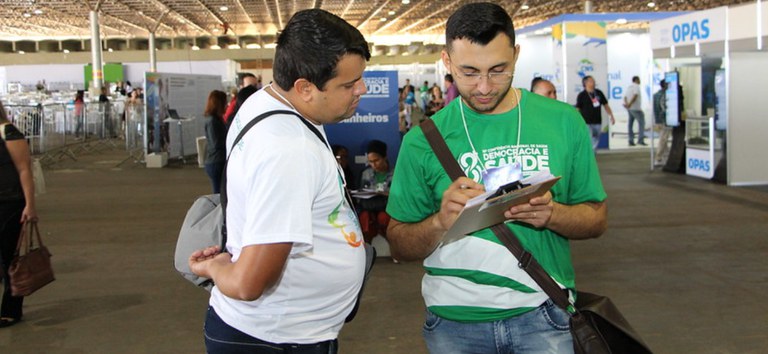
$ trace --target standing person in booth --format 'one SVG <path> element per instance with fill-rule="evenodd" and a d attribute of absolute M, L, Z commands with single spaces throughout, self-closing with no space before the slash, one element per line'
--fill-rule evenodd
<path fill-rule="evenodd" d="M 353 208 L 346 199 L 344 178 L 327 142 L 324 125 L 336 123 L 353 116 L 366 90 L 363 75 L 370 54 L 367 41 L 357 29 L 337 16 L 319 8 L 296 12 L 278 36 L 274 60 L 274 83 L 252 95 L 233 118 L 227 140 L 229 159 L 227 167 L 226 253 L 215 246 L 194 252 L 189 259 L 191 271 L 214 281 L 204 328 L 207 353 L 288 353 L 337 354 L 338 336 L 346 317 L 353 311 L 364 276 L 366 255 L 359 223 Z M 279 113 L 266 117 L 247 132 L 236 146 L 233 142 L 246 125 L 265 113 L 287 110 L 300 114 Z"/>
<path fill-rule="evenodd" d="M 260 79 L 251 73 L 245 73 L 242 77 L 242 81 L 239 89 L 241 90 L 244 88 L 251 86 L 255 87 L 258 91 L 260 88 Z M 225 113 L 223 117 L 225 123 L 229 124 L 230 120 L 234 117 L 236 108 L 237 98 L 237 92 L 233 93 L 233 94 L 230 102 L 226 109 Z"/>
<path fill-rule="evenodd" d="M 11 296 L 11 288 L 9 274 L 9 267 L 15 253 L 22 225 L 29 221 L 37 221 L 38 217 L 35 205 L 35 193 L 29 146 L 23 134 L 8 120 L 5 109 L 0 101 L 0 263 L 2 267 L 3 293 L 0 308 L 0 328 L 12 326 L 21 321 L 23 313 L 22 308 L 24 297 Z"/>
<path fill-rule="evenodd" d="M 450 16 L 446 25 L 446 47 L 442 53 L 442 62 L 455 78 L 460 96 L 431 118 L 466 177 L 452 181 L 438 160 L 420 127 L 416 127 L 405 138 L 399 155 L 387 206 L 391 219 L 387 235 L 393 255 L 399 260 L 422 260 L 426 273 L 422 281 L 422 292 L 427 308 L 423 334 L 430 353 L 573 353 L 573 342 L 569 327 L 569 315 L 555 304 L 519 265 L 518 259 L 504 246 L 490 229 L 483 229 L 448 244 L 441 244 L 442 235 L 452 226 L 468 200 L 484 192 L 485 175 L 497 167 L 514 168 L 517 161 L 537 161 L 520 166 L 523 178 L 545 170 L 561 178 L 548 193 L 505 211 L 505 224 L 562 288 L 572 294 L 576 287 L 569 240 L 599 237 L 606 229 L 605 195 L 587 130 L 578 112 L 567 104 L 511 87 L 520 46 L 516 45 L 512 20 L 504 8 L 492 3 L 472 3 L 463 6 Z"/>
<path fill-rule="evenodd" d="M 644 141 L 645 135 L 645 124 L 644 113 L 642 110 L 642 99 L 640 85 L 640 80 L 638 76 L 634 76 L 632 79 L 632 83 L 627 88 L 626 93 L 623 99 L 624 103 L 623 104 L 628 111 L 629 118 L 628 125 L 628 139 L 629 146 L 635 146 L 634 139 L 634 122 L 637 121 L 638 125 L 638 145 L 646 146 Z"/>
<path fill-rule="evenodd" d="M 592 147 L 595 152 L 599 144 L 600 135 L 602 127 L 602 114 L 601 107 L 604 107 L 606 111 L 609 115 L 611 124 L 615 124 L 614 115 L 603 92 L 595 87 L 595 79 L 591 76 L 585 76 L 582 80 L 582 84 L 585 89 L 577 95 L 576 107 L 580 112 L 585 122 L 588 126 L 590 130 L 592 141 Z"/>
<path fill-rule="evenodd" d="M 205 161 L 205 169 L 211 181 L 214 194 L 220 193 L 221 179 L 226 159 L 226 128 L 223 119 L 223 115 L 225 111 L 226 99 L 226 95 L 223 91 L 215 90 L 209 94 L 204 114 L 205 118 L 206 152 Z"/>
<path fill-rule="evenodd" d="M 359 199 L 360 211 L 359 215 L 361 226 L 366 242 L 370 243 L 375 236 L 380 235 L 386 238 L 386 233 L 390 218 L 385 210 L 392 180 L 393 171 L 387 158 L 387 145 L 383 141 L 377 140 L 373 140 L 368 144 L 367 151 L 367 157 L 369 166 L 362 172 L 360 184 L 361 188 L 376 192 L 377 195 L 368 199 Z"/>

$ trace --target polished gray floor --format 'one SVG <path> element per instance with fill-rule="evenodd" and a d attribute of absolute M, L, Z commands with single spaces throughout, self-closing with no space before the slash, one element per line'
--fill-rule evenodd
<path fill-rule="evenodd" d="M 26 299 L 24 322 L 10 328 L 0 329 L 0 353 L 204 353 L 201 328 L 208 295 L 183 280 L 173 271 L 172 259 L 178 228 L 193 197 L 208 192 L 209 182 L 203 170 L 191 165 L 150 170 L 130 162 L 115 167 L 126 155 L 117 149 L 81 156 L 78 161 L 61 162 L 46 172 L 48 193 L 39 197 L 40 225 L 52 254 L 58 280 Z M 611 296 L 656 353 L 768 353 L 768 236 L 768 193 L 765 188 L 732 188 L 691 177 L 648 171 L 648 153 L 629 152 L 600 154 L 598 160 L 609 197 L 609 231 L 599 239 L 572 243 L 578 282 L 583 289 Z M 357 320 L 345 327 L 340 337 L 341 353 L 426 353 L 420 333 L 424 307 L 420 294 L 420 264 L 394 264 L 387 258 L 379 258 Z"/>

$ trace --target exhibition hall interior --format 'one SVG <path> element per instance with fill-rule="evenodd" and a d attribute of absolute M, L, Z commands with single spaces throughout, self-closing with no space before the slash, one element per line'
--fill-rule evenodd
<path fill-rule="evenodd" d="M 462 252 L 445 251 L 469 239 L 503 243 L 495 234 L 476 236 L 492 225 L 514 224 L 556 238 L 568 259 L 539 261 L 544 265 L 566 263 L 572 280 L 555 279 L 562 288 L 598 294 L 608 297 L 652 353 L 765 353 L 768 346 L 768 305 L 760 300 L 768 291 L 768 115 L 761 105 L 768 80 L 768 0 L 490 0 L 512 18 L 516 60 L 502 71 L 450 64 L 445 32 L 452 14 L 480 0 L 12 0 L 0 5 L 0 127 L 2 131 L 0 202 L 4 294 L 0 319 L 0 353 L 206 353 L 209 300 L 227 293 L 195 285 L 179 273 L 188 256 L 179 257 L 190 208 L 199 197 L 219 192 L 232 127 L 240 128 L 240 114 L 266 95 L 295 109 L 279 83 L 278 39 L 295 13 L 316 8 L 341 18 L 363 36 L 371 56 L 357 82 L 364 92 L 342 122 L 317 125 L 337 162 L 332 178 L 344 192 L 343 204 L 357 209 L 343 237 L 370 244 L 376 252 L 354 319 L 341 327 L 332 353 L 449 353 L 428 343 L 433 317 L 446 321 L 469 300 L 449 298 L 461 285 L 476 291 L 464 297 L 493 298 L 500 290 L 482 282 L 491 280 L 548 297 L 532 278 L 520 282 L 503 274 L 528 274 L 524 261 L 512 272 L 491 252 L 472 255 L 482 258 L 483 271 L 439 268 L 435 265 Z M 428 170 L 406 170 L 416 163 L 438 164 L 438 157 L 408 156 L 434 121 L 440 131 L 452 113 L 472 151 L 455 159 L 470 178 L 490 188 L 487 166 L 471 167 L 493 158 L 522 171 L 479 205 L 477 227 L 437 241 L 433 250 L 411 261 L 403 242 L 388 238 L 393 226 L 412 225 L 397 220 L 419 196 L 399 195 L 436 182 Z M 548 146 L 520 142 L 520 132 L 529 120 L 555 119 L 522 109 L 538 101 L 577 116 L 585 157 L 568 160 L 574 175 L 595 167 L 606 196 L 594 202 L 608 210 L 602 235 L 583 239 L 502 215 L 488 216 L 496 201 L 508 203 L 515 193 L 540 187 L 536 180 L 558 156 L 545 151 L 577 140 L 570 135 Z M 474 151 L 480 135 L 470 137 L 472 117 L 483 116 L 467 83 L 472 78 L 478 88 L 498 84 L 509 75 L 499 92 L 520 92 L 514 117 L 518 139 L 501 147 Z M 32 234 L 18 216 L 35 218 L 56 279 L 25 296 L 11 295 L 12 274 L 7 270 Z M 546 195 L 559 202 L 580 200 L 556 194 L 583 188 L 565 175 Z M 271 211 L 245 210 L 244 214 L 302 214 L 277 200 L 266 205 Z M 507 310 L 501 302 L 519 298 L 500 294 L 483 312 Z M 313 253 L 297 241 L 287 259 Z M 314 163 L 290 169 L 314 177 Z M 438 202 L 430 214 L 439 212 L 442 190 L 429 195 Z M 327 222 L 335 227 L 342 219 L 337 208 Z M 225 245 L 229 252 L 241 252 L 238 242 Z M 479 323 L 457 315 L 456 324 Z M 281 179 L 279 175 L 259 175 L 254 178 Z M 456 194 L 473 187 L 461 183 Z M 246 301 L 258 311 L 260 300 Z M 288 262 L 283 274 L 294 274 Z"/>

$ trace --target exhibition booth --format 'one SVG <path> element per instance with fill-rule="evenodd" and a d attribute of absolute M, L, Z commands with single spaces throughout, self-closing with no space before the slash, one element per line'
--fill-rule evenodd
<path fill-rule="evenodd" d="M 768 184 L 768 164 L 761 153 L 768 149 L 768 142 L 764 137 L 768 124 L 765 111 L 759 103 L 766 96 L 762 83 L 768 81 L 768 53 L 764 45 L 768 23 L 768 3 L 758 2 L 739 6 L 715 8 L 651 22 L 650 33 L 654 61 L 660 64 L 655 68 L 654 76 L 663 77 L 670 84 L 667 93 L 668 112 L 666 125 L 673 128 L 673 145 L 664 169 L 714 180 L 734 186 L 759 185 Z M 669 108 L 678 105 L 678 109 Z"/>

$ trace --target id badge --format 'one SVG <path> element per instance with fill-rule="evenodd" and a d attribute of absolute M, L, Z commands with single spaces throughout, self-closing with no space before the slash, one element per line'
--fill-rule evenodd
<path fill-rule="evenodd" d="M 486 191 L 494 191 L 506 184 L 520 180 L 522 177 L 521 163 L 517 162 L 493 168 L 483 171 L 482 176 Z"/>
<path fill-rule="evenodd" d="M 597 108 L 598 106 L 599 108 L 601 104 L 600 103 L 599 99 L 596 97 L 591 99 L 592 101 L 593 107 Z"/>

